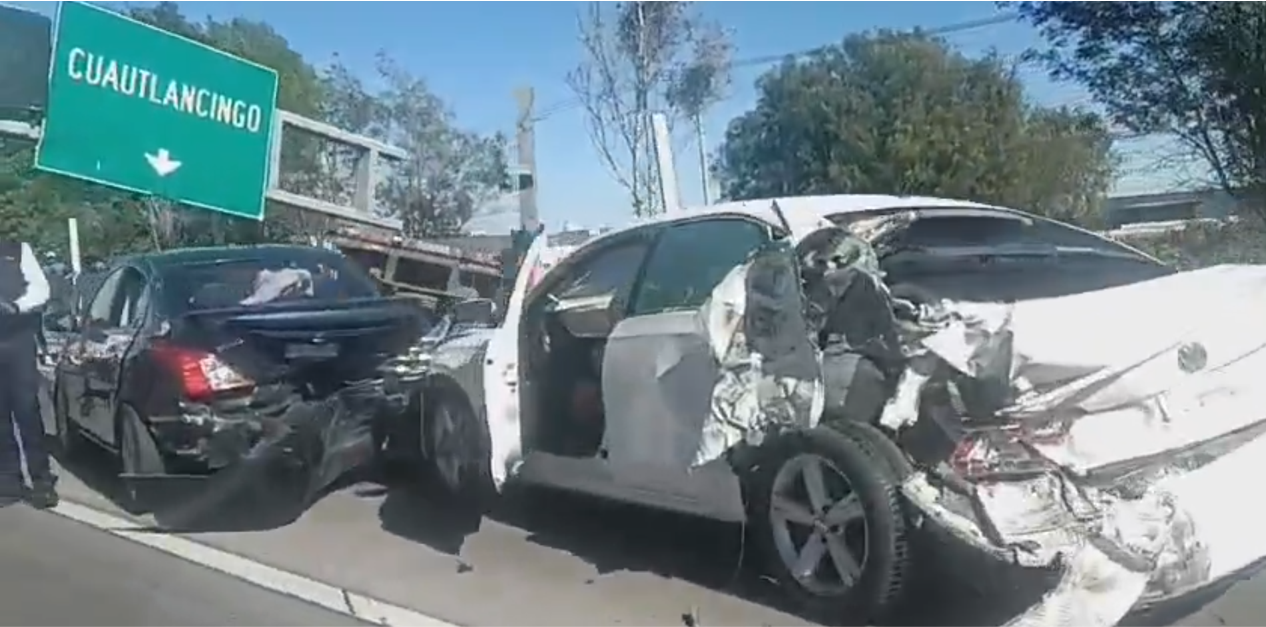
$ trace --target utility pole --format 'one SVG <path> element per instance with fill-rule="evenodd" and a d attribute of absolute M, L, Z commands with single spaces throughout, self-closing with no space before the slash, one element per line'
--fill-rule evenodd
<path fill-rule="evenodd" d="M 675 168 L 675 163 L 671 143 L 671 137 L 666 116 L 660 112 L 651 115 L 653 137 L 658 169 L 659 192 L 663 208 L 666 214 L 676 212 L 682 209 Z"/>
<path fill-rule="evenodd" d="M 696 141 L 697 145 L 702 191 L 702 200 L 704 205 L 710 205 L 710 196 L 711 184 L 708 160 L 707 156 L 706 137 L 701 114 L 696 113 L 693 117 L 693 122 L 695 127 Z"/>
<path fill-rule="evenodd" d="M 518 106 L 518 120 L 516 126 L 516 138 L 517 152 L 520 171 L 517 179 L 520 219 L 520 228 L 527 233 L 535 233 L 539 227 L 539 216 L 537 204 L 537 178 L 534 143 L 534 89 L 530 87 L 522 87 L 515 90 L 515 96 Z M 521 183 L 528 182 L 526 186 Z"/>

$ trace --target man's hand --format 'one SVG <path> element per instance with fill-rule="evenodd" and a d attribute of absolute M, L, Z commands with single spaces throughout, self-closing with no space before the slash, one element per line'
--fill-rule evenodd
<path fill-rule="evenodd" d="M 9 315 L 20 313 L 19 309 L 15 303 L 7 301 L 0 301 L 0 314 Z"/>

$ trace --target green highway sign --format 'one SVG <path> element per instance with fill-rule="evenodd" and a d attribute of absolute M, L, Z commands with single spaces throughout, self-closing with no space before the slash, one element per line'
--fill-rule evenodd
<path fill-rule="evenodd" d="M 35 166 L 42 170 L 241 217 L 263 219 L 278 82 L 276 71 L 89 4 L 64 1 L 60 3 L 55 29 L 46 114 Z"/>

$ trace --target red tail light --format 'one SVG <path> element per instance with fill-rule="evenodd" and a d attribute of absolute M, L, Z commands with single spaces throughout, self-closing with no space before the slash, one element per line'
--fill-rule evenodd
<path fill-rule="evenodd" d="M 176 375 L 181 384 L 182 392 L 185 398 L 196 401 L 205 401 L 220 393 L 237 390 L 245 391 L 254 387 L 254 382 L 246 377 L 211 353 L 202 350 L 186 348 L 160 342 L 152 348 L 155 360 Z"/>

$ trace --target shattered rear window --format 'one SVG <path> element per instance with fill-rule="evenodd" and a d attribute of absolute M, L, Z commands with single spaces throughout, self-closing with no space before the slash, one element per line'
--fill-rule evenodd
<path fill-rule="evenodd" d="M 377 288 L 364 272 L 340 255 L 320 250 L 307 251 L 271 251 L 253 256 L 233 256 L 202 263 L 173 265 L 161 269 L 165 300 L 175 313 L 214 309 L 256 306 L 274 302 L 301 300 L 338 300 L 379 296 Z"/>

